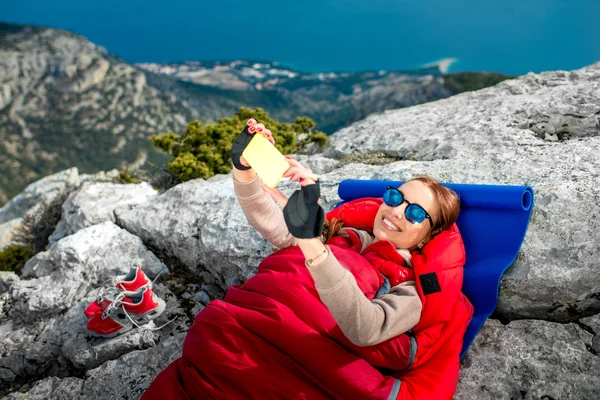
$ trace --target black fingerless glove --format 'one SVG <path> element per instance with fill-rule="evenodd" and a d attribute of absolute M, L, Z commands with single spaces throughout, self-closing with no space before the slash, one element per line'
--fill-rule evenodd
<path fill-rule="evenodd" d="M 283 210 L 284 218 L 289 231 L 295 238 L 309 239 L 321 236 L 323 230 L 324 218 L 324 210 L 317 202 L 320 196 L 320 185 L 318 180 L 315 184 L 301 187 L 301 190 L 296 190 L 289 199 Z"/>
<path fill-rule="evenodd" d="M 232 145 L 231 152 L 231 160 L 235 167 L 239 170 L 248 170 L 252 168 L 249 166 L 245 166 L 240 163 L 240 157 L 250 141 L 254 137 L 248 131 L 249 126 L 246 126 L 243 131 L 239 134 L 235 140 Z"/>

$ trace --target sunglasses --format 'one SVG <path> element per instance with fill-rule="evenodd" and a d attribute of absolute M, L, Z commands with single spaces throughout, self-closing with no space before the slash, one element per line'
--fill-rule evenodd
<path fill-rule="evenodd" d="M 417 204 L 408 202 L 401 191 L 392 186 L 387 186 L 387 190 L 384 192 L 383 199 L 385 204 L 391 207 L 395 207 L 407 202 L 407 206 L 405 209 L 404 214 L 407 220 L 413 224 L 422 223 L 425 219 L 429 220 L 431 226 L 433 226 L 433 222 L 431 217 L 423 207 Z"/>

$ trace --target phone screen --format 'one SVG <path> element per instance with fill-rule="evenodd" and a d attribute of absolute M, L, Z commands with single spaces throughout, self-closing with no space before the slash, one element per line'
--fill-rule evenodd
<path fill-rule="evenodd" d="M 290 166 L 281 152 L 266 139 L 262 134 L 256 133 L 242 154 L 244 158 L 248 163 L 256 172 L 264 183 L 269 187 L 274 188 L 281 179 L 283 175 Z"/>

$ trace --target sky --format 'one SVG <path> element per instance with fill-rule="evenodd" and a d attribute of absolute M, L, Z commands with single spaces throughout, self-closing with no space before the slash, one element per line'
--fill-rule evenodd
<path fill-rule="evenodd" d="M 377 70 L 397 70 L 414 68 L 423 64 L 450 57 L 459 59 L 450 72 L 466 70 L 500 72 L 514 75 L 558 69 L 571 70 L 600 61 L 600 0 L 334 0 L 307 0 L 290 2 L 270 0 L 245 1 L 235 0 L 192 1 L 188 0 L 107 0 L 103 1 L 47 0 L 1 0 L 0 5 L 0 21 L 48 26 L 69 30 L 80 34 L 128 62 L 170 62 L 190 60 L 222 60 L 245 59 L 275 61 L 306 72 Z"/>

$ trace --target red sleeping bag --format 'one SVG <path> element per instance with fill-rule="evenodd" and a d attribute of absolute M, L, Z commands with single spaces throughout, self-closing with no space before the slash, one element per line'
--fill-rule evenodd
<path fill-rule="evenodd" d="M 328 310 L 320 300 L 300 249 L 296 246 L 278 251 L 269 256 L 259 265 L 258 273 L 242 284 L 230 287 L 224 299 L 213 301 L 197 315 L 184 341 L 183 354 L 158 375 L 144 395 L 144 399 L 451 399 L 458 381 L 459 359 L 463 336 L 472 314 L 472 307 L 461 292 L 464 250 L 458 229 L 454 226 L 429 242 L 420 253 L 413 253 L 414 276 L 423 304 L 422 317 L 414 330 L 374 346 L 358 347 L 346 339 Z M 333 255 L 355 276 L 360 289 L 371 300 L 381 285 L 380 274 L 372 263 L 389 262 L 393 257 L 389 242 L 378 242 L 358 254 L 355 247 L 330 245 Z M 371 212 L 375 204 L 356 201 L 344 205 L 349 216 Z M 351 217 L 345 216 L 345 224 L 351 226 Z"/>

